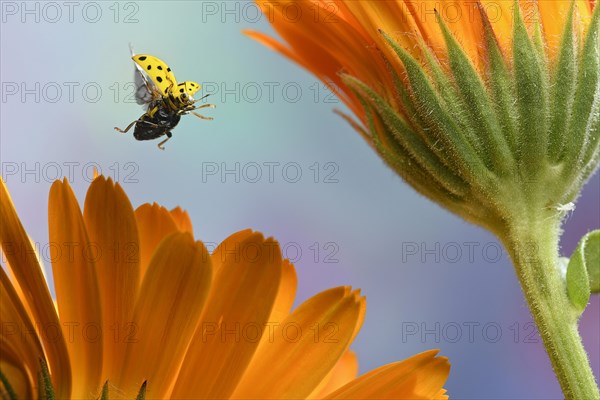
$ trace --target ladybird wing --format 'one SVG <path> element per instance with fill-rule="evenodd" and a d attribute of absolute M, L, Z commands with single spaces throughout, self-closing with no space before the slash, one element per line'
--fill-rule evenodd
<path fill-rule="evenodd" d="M 178 85 L 174 75 L 169 67 L 163 61 L 156 57 L 145 54 L 141 54 L 132 56 L 133 61 L 140 67 L 142 71 L 149 76 L 152 81 L 158 88 L 163 96 Z"/>
<path fill-rule="evenodd" d="M 154 100 L 160 97 L 158 88 L 154 84 L 151 80 L 147 79 L 141 68 L 135 63 L 134 77 L 135 93 L 135 97 L 137 104 L 143 105 L 147 105 Z"/>
<path fill-rule="evenodd" d="M 147 77 L 145 73 L 140 66 L 136 63 L 134 63 L 134 73 L 135 95 L 136 100 L 137 104 L 144 105 L 147 109 L 148 104 L 154 100 L 157 100 L 161 95 L 159 90 L 153 82 L 149 79 Z M 136 55 L 134 49 L 130 43 L 130 50 L 132 58 Z"/>

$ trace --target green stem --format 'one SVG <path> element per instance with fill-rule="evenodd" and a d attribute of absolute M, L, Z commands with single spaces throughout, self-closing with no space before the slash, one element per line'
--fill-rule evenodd
<path fill-rule="evenodd" d="M 535 213 L 519 213 L 528 215 L 524 218 L 514 218 L 502 238 L 510 253 L 525 296 L 566 399 L 600 399 L 600 394 L 578 331 L 577 316 L 568 299 L 565 284 L 557 266 L 560 230 L 556 215 L 549 217 Z"/>

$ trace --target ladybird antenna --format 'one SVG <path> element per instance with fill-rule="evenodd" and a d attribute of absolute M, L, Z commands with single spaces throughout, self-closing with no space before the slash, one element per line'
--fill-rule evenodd
<path fill-rule="evenodd" d="M 209 96 L 211 95 L 209 94 L 207 94 L 198 99 L 194 100 L 193 104 L 194 103 L 195 103 L 208 97 Z"/>

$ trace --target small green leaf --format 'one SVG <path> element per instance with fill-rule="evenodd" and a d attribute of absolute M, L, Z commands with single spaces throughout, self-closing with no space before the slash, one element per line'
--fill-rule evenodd
<path fill-rule="evenodd" d="M 582 238 L 570 259 L 567 270 L 566 283 L 568 296 L 578 316 L 583 312 L 589 300 L 591 288 L 594 287 L 594 292 L 598 291 L 600 283 L 600 229 L 587 234 Z"/>
<path fill-rule="evenodd" d="M 589 279 L 591 293 L 600 293 L 600 230 L 595 230 L 585 235 L 578 246 L 583 246 L 583 251 L 584 259 Z"/>

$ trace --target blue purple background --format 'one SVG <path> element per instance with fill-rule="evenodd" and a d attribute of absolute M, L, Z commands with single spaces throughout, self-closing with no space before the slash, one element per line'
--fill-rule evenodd
<path fill-rule="evenodd" d="M 47 243 L 47 195 L 54 176 L 69 175 L 68 163 L 74 163 L 72 185 L 82 203 L 93 165 L 122 184 L 134 205 L 155 201 L 168 207 L 181 206 L 190 212 L 197 239 L 216 244 L 235 231 L 249 227 L 277 238 L 295 263 L 299 278 L 297 303 L 331 286 L 348 285 L 361 288 L 367 299 L 367 315 L 362 329 L 352 347 L 359 355 L 361 373 L 430 348 L 437 348 L 452 361 L 452 371 L 446 387 L 454 399 L 554 399 L 562 396 L 539 337 L 536 333 L 510 262 L 492 235 L 449 213 L 413 191 L 392 172 L 345 122 L 331 112 L 335 108 L 345 109 L 311 74 L 239 33 L 244 28 L 273 32 L 250 2 L 75 2 L 71 23 L 64 3 L 2 2 L 1 51 L 1 170 L 25 227 L 36 242 Z M 124 97 L 131 94 L 132 65 L 127 43 L 132 42 L 138 52 L 155 54 L 170 63 L 179 79 L 201 82 L 218 108 L 203 113 L 216 119 L 204 122 L 192 116 L 183 119 L 163 153 L 156 148 L 156 142 L 138 142 L 113 130 L 114 125 L 123 127 L 143 113 L 141 108 Z M 600 179 L 595 174 L 566 224 L 562 244 L 563 255 L 570 255 L 582 234 L 599 227 Z M 580 328 L 597 378 L 600 368 L 599 299 L 596 295 L 582 317 Z M 21 83 L 34 90 L 39 81 L 39 102 L 32 93 L 21 98 Z M 223 166 L 232 170 L 239 163 L 239 183 L 233 174 L 220 175 Z M 276 163 L 272 183 L 266 163 Z M 40 172 L 24 173 L 38 162 Z M 18 94 L 8 94 L 14 83 L 20 88 Z M 205 175 L 216 164 L 219 174 Z M 256 165 L 260 165 L 262 176 L 257 180 Z M 72 100 L 67 85 L 74 87 Z M 297 170 L 303 174 L 295 183 Z"/>

